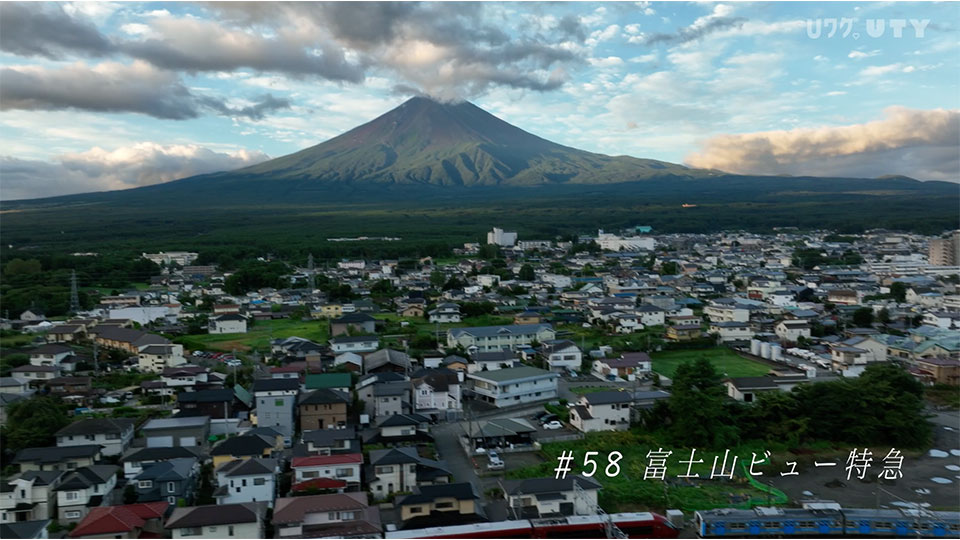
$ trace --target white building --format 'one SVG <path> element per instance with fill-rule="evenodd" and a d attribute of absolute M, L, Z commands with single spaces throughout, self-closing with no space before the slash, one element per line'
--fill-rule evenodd
<path fill-rule="evenodd" d="M 220 539 L 231 538 L 244 539 L 264 537 L 263 521 L 266 510 L 264 503 L 248 503 L 213 505 L 175 508 L 164 526 L 172 535 L 173 539 Z"/>
<path fill-rule="evenodd" d="M 461 322 L 461 315 L 459 305 L 452 303 L 442 303 L 437 305 L 434 309 L 429 311 L 429 322 L 434 323 L 457 323 Z"/>
<path fill-rule="evenodd" d="M 54 496 L 54 489 L 59 483 L 63 474 L 59 471 L 28 471 L 6 480 L 4 484 L 4 489 L 0 490 L 0 523 L 11 523 L 23 521 L 44 520 L 57 517 L 52 515 Z"/>
<path fill-rule="evenodd" d="M 542 358 L 545 364 L 550 371 L 554 371 L 561 372 L 565 370 L 570 371 L 574 371 L 580 368 L 582 361 L 582 352 L 576 344 L 568 340 L 557 340 L 544 343 L 544 345 L 538 353 Z"/>
<path fill-rule="evenodd" d="M 234 460 L 223 464 L 215 471 L 219 488 L 214 493 L 218 505 L 252 502 L 266 502 L 268 507 L 272 507 L 276 492 L 276 477 L 279 469 L 276 459 L 251 458 L 244 460 Z"/>
<path fill-rule="evenodd" d="M 595 515 L 600 484 L 592 478 L 575 475 L 571 475 L 562 479 L 550 478 L 530 478 L 511 482 L 506 485 L 505 495 L 508 509 L 517 509 L 525 515 L 553 516 L 560 515 L 568 516 L 575 515 Z M 573 482 L 579 483 L 579 497 Z"/>
<path fill-rule="evenodd" d="M 596 242 L 603 250 L 612 251 L 652 251 L 655 247 L 655 242 L 654 238 L 641 236 L 623 237 L 599 230 L 596 238 Z"/>
<path fill-rule="evenodd" d="M 344 483 L 343 487 L 352 486 L 359 486 L 361 479 L 361 470 L 363 463 L 363 455 L 359 453 L 352 453 L 348 454 L 339 454 L 299 457 L 295 457 L 292 462 L 294 477 L 293 481 L 294 485 L 319 479 L 330 479 L 340 481 Z"/>
<path fill-rule="evenodd" d="M 558 394 L 557 383 L 560 374 L 528 366 L 470 373 L 467 377 L 477 398 L 498 407 L 504 407 L 529 402 L 548 400 L 556 398 Z"/>
<path fill-rule="evenodd" d="M 709 332 L 718 336 L 721 342 L 725 343 L 730 342 L 747 341 L 753 338 L 754 332 L 750 327 L 749 323 L 745 322 L 730 321 L 726 322 L 712 322 L 709 326 Z"/>
<path fill-rule="evenodd" d="M 556 333 L 550 324 L 530 324 L 526 325 L 517 325 L 453 328 L 447 332 L 447 345 L 452 348 L 463 346 L 468 352 L 490 352 L 516 348 L 517 346 L 528 345 L 535 341 L 542 343 L 551 340 L 555 339 Z"/>
<path fill-rule="evenodd" d="M 228 313 L 214 317 L 209 320 L 208 330 L 210 334 L 224 334 L 247 333 L 247 322 L 246 318 L 238 314 L 232 313 Z"/>
<path fill-rule="evenodd" d="M 630 410 L 633 399 L 630 392 L 626 391 L 611 390 L 607 391 L 594 392 L 582 395 L 575 406 L 570 411 L 570 425 L 583 432 L 600 431 L 620 431 L 627 430 L 630 425 Z"/>
<path fill-rule="evenodd" d="M 176 264 L 182 266 L 186 266 L 192 264 L 198 257 L 198 253 L 182 251 L 173 251 L 169 252 L 162 252 L 149 254 L 147 253 L 142 253 L 142 257 L 147 259 L 159 265 L 165 265 Z"/>
<path fill-rule="evenodd" d="M 135 422 L 131 419 L 117 418 L 89 418 L 69 424 L 55 433 L 57 447 L 82 446 L 97 444 L 103 447 L 101 452 L 103 456 L 119 456 L 128 448 L 133 439 Z"/>
<path fill-rule="evenodd" d="M 138 365 L 141 372 L 161 373 L 165 368 L 172 367 L 176 367 L 187 363 L 183 355 L 183 346 L 179 344 L 158 344 L 156 345 L 149 345 L 140 349 L 138 356 Z"/>
<path fill-rule="evenodd" d="M 513 247 L 517 241 L 517 233 L 504 231 L 501 229 L 495 227 L 492 231 L 487 233 L 487 244 L 494 244 L 503 247 Z"/>
<path fill-rule="evenodd" d="M 428 414 L 432 412 L 443 413 L 438 414 L 438 418 L 445 419 L 447 414 L 461 411 L 461 387 L 459 378 L 456 372 L 448 369 L 435 369 L 422 372 L 415 373 L 412 380 L 415 411 L 421 414 Z"/>
<path fill-rule="evenodd" d="M 796 342 L 800 337 L 811 338 L 811 328 L 809 322 L 804 320 L 788 320 L 779 321 L 775 328 L 775 333 L 781 340 L 789 342 Z"/>
<path fill-rule="evenodd" d="M 119 467 L 111 465 L 95 465 L 74 470 L 65 474 L 60 484 L 55 489 L 57 496 L 58 520 L 62 523 L 75 523 L 80 521 L 89 513 L 90 508 L 103 505 L 104 500 L 109 501 L 117 480 L 117 474 Z"/>
<path fill-rule="evenodd" d="M 357 353 L 372 352 L 379 348 L 379 341 L 377 336 L 339 336 L 329 340 L 332 352 L 337 355 L 349 352 Z"/>

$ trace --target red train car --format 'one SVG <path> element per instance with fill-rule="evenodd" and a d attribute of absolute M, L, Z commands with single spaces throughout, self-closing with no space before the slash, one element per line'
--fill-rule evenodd
<path fill-rule="evenodd" d="M 466 525 L 386 532 L 385 539 L 447 539 L 498 538 L 509 539 L 532 538 L 540 539 L 565 538 L 607 538 L 606 518 L 598 515 L 591 515 L 484 523 Z M 623 533 L 632 538 L 676 538 L 680 532 L 664 517 L 653 513 L 625 513 L 611 515 L 612 520 Z"/>

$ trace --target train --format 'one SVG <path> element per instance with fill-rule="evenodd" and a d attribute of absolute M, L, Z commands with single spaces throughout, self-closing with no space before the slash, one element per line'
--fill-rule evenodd
<path fill-rule="evenodd" d="M 469 539 L 478 538 L 518 539 L 533 538 L 607 538 L 607 516 L 594 515 L 504 521 L 409 530 L 389 531 L 384 534 L 385 539 Z M 644 512 L 612 514 L 608 516 L 621 532 L 629 538 L 676 538 L 681 531 L 665 517 L 655 513 Z"/>
<path fill-rule="evenodd" d="M 805 504 L 803 508 L 757 507 L 750 510 L 732 509 L 719 509 L 695 512 L 694 525 L 700 538 L 749 537 L 831 537 L 835 536 L 896 538 L 901 537 L 926 538 L 960 538 L 960 512 L 944 511 L 933 511 L 917 508 L 888 509 L 882 508 L 842 508 L 837 503 L 827 504 Z"/>

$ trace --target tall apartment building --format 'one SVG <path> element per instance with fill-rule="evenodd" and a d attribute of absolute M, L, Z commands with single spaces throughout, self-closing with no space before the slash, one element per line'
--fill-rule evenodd
<path fill-rule="evenodd" d="M 949 234 L 942 237 L 931 240 L 929 244 L 929 253 L 928 258 L 931 265 L 940 266 L 953 266 L 960 265 L 960 230 L 956 230 Z"/>

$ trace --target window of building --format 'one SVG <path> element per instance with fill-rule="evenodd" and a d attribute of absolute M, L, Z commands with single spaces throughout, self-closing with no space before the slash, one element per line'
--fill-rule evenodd
<path fill-rule="evenodd" d="M 80 511 L 70 511 L 65 513 L 65 517 L 69 519 L 73 519 L 78 518 L 80 517 L 81 513 Z"/>
<path fill-rule="evenodd" d="M 282 399 L 276 399 L 275 402 L 275 406 L 277 406 L 279 407 L 284 405 L 284 400 Z"/>
<path fill-rule="evenodd" d="M 348 477 L 352 476 L 352 469 L 348 468 L 340 468 L 336 469 L 336 476 L 339 478 Z"/>
<path fill-rule="evenodd" d="M 70 491 L 66 492 L 66 499 L 69 500 L 77 500 L 79 497 L 79 493 L 75 491 Z"/>
<path fill-rule="evenodd" d="M 452 508 L 454 507 L 454 503 L 450 502 L 440 502 L 435 504 L 436 509 L 443 509 Z"/>
<path fill-rule="evenodd" d="M 175 490 L 175 482 L 168 482 L 167 487 L 168 492 L 174 492 Z"/>
<path fill-rule="evenodd" d="M 253 485 L 258 486 L 265 485 L 267 479 L 263 478 L 255 478 L 253 481 Z"/>
<path fill-rule="evenodd" d="M 147 489 L 152 488 L 152 480 L 142 480 L 138 482 L 138 487 L 141 488 Z"/>
<path fill-rule="evenodd" d="M 228 528 L 228 536 L 234 536 L 234 527 L 233 525 L 229 525 Z"/>

